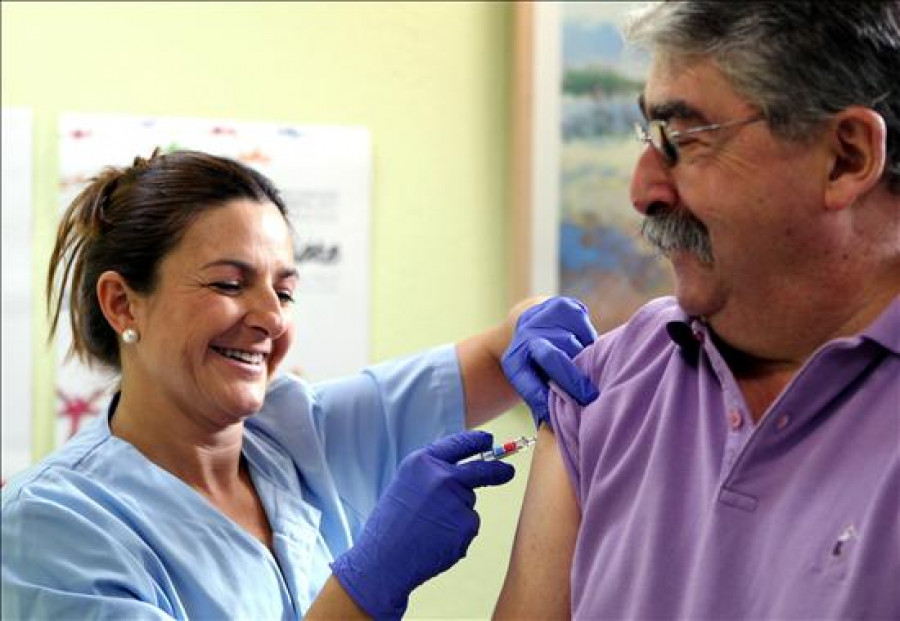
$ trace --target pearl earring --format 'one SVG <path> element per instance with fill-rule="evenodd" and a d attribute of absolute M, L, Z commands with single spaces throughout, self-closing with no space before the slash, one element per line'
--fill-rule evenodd
<path fill-rule="evenodd" d="M 128 344 L 132 344 L 136 343 L 140 340 L 140 336 L 136 329 L 128 328 L 123 331 L 121 336 L 124 343 Z"/>

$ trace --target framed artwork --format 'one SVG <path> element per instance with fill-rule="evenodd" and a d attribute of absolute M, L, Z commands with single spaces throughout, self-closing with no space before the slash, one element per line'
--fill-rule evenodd
<path fill-rule="evenodd" d="M 649 65 L 647 55 L 625 43 L 620 30 L 631 11 L 647 3 L 629 2 L 518 2 L 515 11 L 515 74 L 512 182 L 514 231 L 510 258 L 512 299 L 538 294 L 560 294 L 578 298 L 589 306 L 594 324 L 602 332 L 623 322 L 647 300 L 672 292 L 672 276 L 668 266 L 640 236 L 641 217 L 631 206 L 629 187 L 632 170 L 643 147 L 635 137 L 634 124 L 642 119 L 637 103 Z"/>

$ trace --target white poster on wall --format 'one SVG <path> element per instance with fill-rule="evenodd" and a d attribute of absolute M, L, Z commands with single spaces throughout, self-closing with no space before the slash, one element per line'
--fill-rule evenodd
<path fill-rule="evenodd" d="M 2 113 L 2 203 L 2 322 L 2 385 L 0 389 L 2 404 L 2 478 L 6 480 L 15 472 L 29 465 L 31 452 L 32 399 L 32 283 L 31 257 L 32 221 L 32 118 L 30 108 L 3 108 Z"/>
<path fill-rule="evenodd" d="M 315 381 L 358 371 L 369 362 L 369 285 L 372 160 L 370 132 L 360 127 L 293 126 L 275 123 L 186 118 L 83 114 L 64 114 L 60 122 L 60 205 L 63 210 L 92 176 L 107 165 L 129 165 L 136 156 L 148 157 L 156 146 L 165 151 L 193 149 L 233 158 L 257 169 L 271 179 L 281 191 L 296 231 L 295 251 L 300 281 L 295 309 L 297 330 L 294 344 L 282 367 L 299 371 L 304 378 Z M 113 387 L 110 377 L 86 368 L 77 361 L 62 359 L 71 339 L 67 326 L 58 339 L 58 442 L 67 439 L 86 419 L 104 410 Z"/>

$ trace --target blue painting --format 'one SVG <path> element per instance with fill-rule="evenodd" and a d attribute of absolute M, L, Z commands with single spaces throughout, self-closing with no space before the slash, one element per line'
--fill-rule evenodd
<path fill-rule="evenodd" d="M 629 191 L 631 173 L 642 146 L 635 137 L 634 124 L 642 119 L 636 100 L 642 89 L 648 67 L 647 56 L 624 42 L 620 28 L 628 14 L 638 2 L 566 2 L 561 5 L 561 124 L 558 282 L 560 293 L 581 299 L 590 307 L 595 325 L 602 331 L 622 323 L 646 300 L 672 292 L 672 282 L 669 267 L 639 236 L 641 217 L 631 206 Z"/>

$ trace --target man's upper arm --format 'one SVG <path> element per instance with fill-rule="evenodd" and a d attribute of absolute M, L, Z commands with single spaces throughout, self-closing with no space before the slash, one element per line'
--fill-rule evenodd
<path fill-rule="evenodd" d="M 571 617 L 570 573 L 577 531 L 580 523 L 580 513 L 571 482 L 559 451 L 555 436 L 548 426 L 542 425 L 538 433 L 538 442 L 533 459 L 506 578 L 494 614 L 495 618 L 561 619 Z"/>

